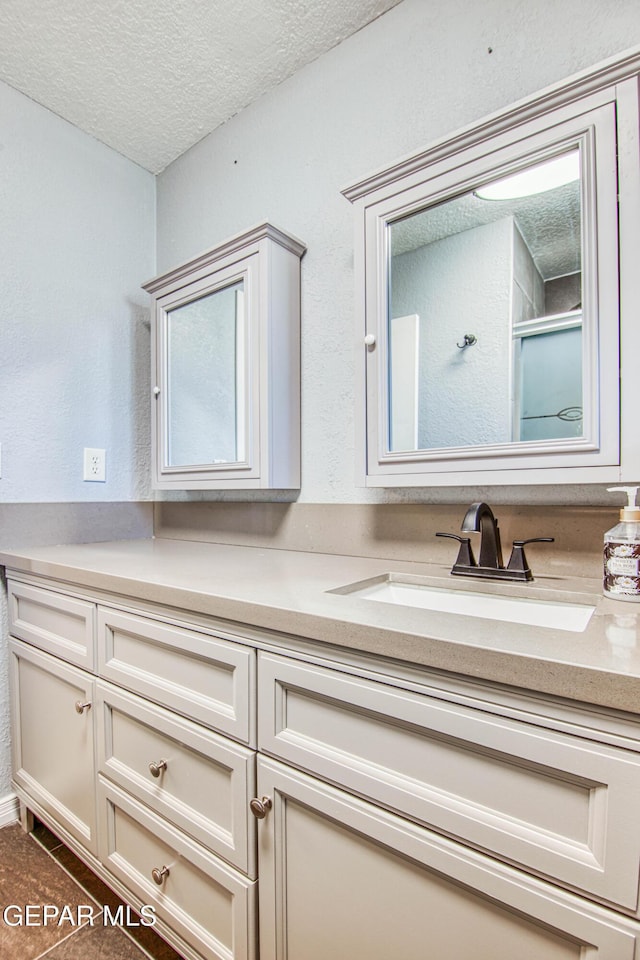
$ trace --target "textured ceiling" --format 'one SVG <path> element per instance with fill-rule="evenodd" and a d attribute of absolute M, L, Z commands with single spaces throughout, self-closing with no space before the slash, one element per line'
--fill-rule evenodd
<path fill-rule="evenodd" d="M 515 218 L 539 272 L 544 280 L 550 279 L 581 271 L 581 215 L 579 182 L 575 182 L 533 196 L 507 201 L 488 201 L 477 198 L 473 193 L 468 193 L 397 222 L 392 227 L 392 255 L 398 255 L 460 232 L 510 216 Z"/>
<path fill-rule="evenodd" d="M 0 79 L 156 174 L 201 138 L 270 89 L 398 3 L 400 0 L 0 0 Z"/>

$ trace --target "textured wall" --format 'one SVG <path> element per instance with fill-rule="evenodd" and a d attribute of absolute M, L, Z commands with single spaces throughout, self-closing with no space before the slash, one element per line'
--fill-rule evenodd
<path fill-rule="evenodd" d="M 354 484 L 354 351 L 353 209 L 339 192 L 346 185 L 485 115 L 629 47 L 640 38 L 640 7 L 636 0 L 568 0 L 560 5 L 549 0 L 448 0 L 406 0 L 263 97 L 175 161 L 158 179 L 158 268 L 163 271 L 266 217 L 299 236 L 309 246 L 302 265 L 302 449 L 302 500 L 344 502 L 399 499 L 466 499 L 469 490 L 364 491 Z M 513 488 L 499 491 L 500 498 L 513 496 L 517 502 L 559 494 Z M 571 500 L 585 497 L 572 491 Z"/>
<path fill-rule="evenodd" d="M 155 182 L 153 176 L 7 86 L 0 84 L 0 261 L 2 269 L 0 376 L 0 442 L 2 446 L 1 502 L 108 500 L 137 500 L 149 495 L 149 338 L 147 297 L 139 284 L 155 273 Z M 83 447 L 107 449 L 107 483 L 82 482 Z"/>

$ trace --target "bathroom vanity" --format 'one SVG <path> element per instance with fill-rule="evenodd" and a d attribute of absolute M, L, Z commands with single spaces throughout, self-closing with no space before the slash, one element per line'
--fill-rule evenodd
<path fill-rule="evenodd" d="M 190 960 L 319 960 L 326 957 L 423 958 L 425 945 L 440 958 L 570 957 L 632 960 L 637 954 L 640 859 L 640 658 L 637 608 L 601 598 L 597 581 L 555 578 L 529 585 L 452 583 L 443 566 L 179 541 L 156 540 L 44 548 L 0 555 L 8 570 L 14 734 L 14 781 L 26 827 L 33 812 L 133 906 L 155 905 L 159 932 Z M 494 599 L 484 617 L 459 612 L 470 591 Z M 390 596 L 394 584 L 403 584 L 431 604 L 430 610 Z M 563 619 L 563 610 L 576 608 L 580 622 Z M 448 599 L 444 609 L 433 608 L 435 593 Z M 552 626 L 540 626 L 540 611 L 550 612 Z M 511 603 L 517 604 L 521 623 L 512 623 Z"/>

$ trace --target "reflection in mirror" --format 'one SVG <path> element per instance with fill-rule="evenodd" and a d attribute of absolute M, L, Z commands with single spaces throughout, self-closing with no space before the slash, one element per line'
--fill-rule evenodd
<path fill-rule="evenodd" d="M 167 314 L 167 383 L 168 466 L 234 463 L 245 459 L 245 435 L 244 384 L 245 354 L 244 281 L 239 281 L 171 310 Z"/>
<path fill-rule="evenodd" d="M 580 151 L 575 147 L 550 160 L 546 159 L 508 176 L 389 224 L 388 369 L 388 451 L 393 452 L 583 437 L 582 262 Z M 539 182 L 543 174 L 557 175 L 555 182 Z"/>

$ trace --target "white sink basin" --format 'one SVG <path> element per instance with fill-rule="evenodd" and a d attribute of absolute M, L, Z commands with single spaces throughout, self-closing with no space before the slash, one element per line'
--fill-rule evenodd
<path fill-rule="evenodd" d="M 588 604 L 522 597 L 517 597 L 432 586 L 413 582 L 390 575 L 382 579 L 378 578 L 345 587 L 333 592 L 374 601 L 466 616 L 472 616 L 509 622 L 576 632 L 584 631 L 596 606 Z"/>

